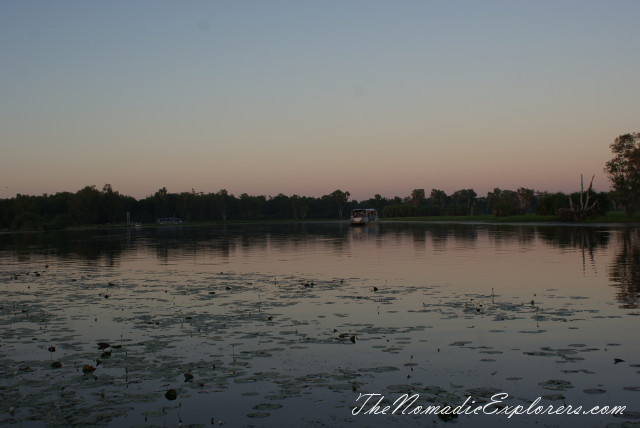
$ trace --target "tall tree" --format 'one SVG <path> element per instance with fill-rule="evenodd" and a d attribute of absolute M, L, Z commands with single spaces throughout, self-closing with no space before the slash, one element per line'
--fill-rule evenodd
<path fill-rule="evenodd" d="M 381 204 L 382 198 L 380 194 L 375 194 L 373 199 L 374 199 L 375 203 L 374 201 L 375 208 L 378 212 L 379 214 L 381 210 Z"/>
<path fill-rule="evenodd" d="M 230 202 L 234 195 L 229 195 L 226 189 L 222 189 L 215 195 L 215 199 L 222 218 L 225 222 L 229 216 Z"/>
<path fill-rule="evenodd" d="M 167 217 L 168 197 L 168 192 L 166 188 L 167 187 L 163 187 L 157 191 L 154 195 L 155 202 L 156 208 L 156 214 L 160 217 Z"/>
<path fill-rule="evenodd" d="M 115 223 L 122 215 L 122 202 L 118 191 L 113 191 L 112 186 L 108 183 L 103 186 L 99 208 L 102 215 L 98 215 L 98 219 L 110 223 Z"/>
<path fill-rule="evenodd" d="M 265 196 L 251 196 L 246 193 L 242 193 L 238 201 L 240 213 L 242 217 L 248 220 L 252 220 L 256 219 L 264 207 L 266 200 Z"/>
<path fill-rule="evenodd" d="M 341 220 L 343 217 L 343 211 L 344 207 L 348 201 L 350 194 L 348 191 L 344 192 L 338 189 L 331 193 L 330 196 L 334 202 L 337 208 L 338 216 Z"/>
<path fill-rule="evenodd" d="M 488 208 L 497 216 L 502 216 L 513 215 L 519 213 L 520 201 L 517 192 L 510 190 L 502 190 L 499 188 L 494 188 L 493 192 L 488 192 L 486 200 L 487 199 Z"/>
<path fill-rule="evenodd" d="M 305 219 L 307 214 L 308 208 L 305 197 L 301 197 L 295 194 L 290 198 L 290 200 L 292 207 L 294 218 L 296 220 L 300 219 L 303 220 Z"/>
<path fill-rule="evenodd" d="M 519 199 L 520 204 L 520 208 L 523 214 L 525 214 L 533 202 L 535 193 L 534 190 L 521 187 L 516 191 Z"/>
<path fill-rule="evenodd" d="M 75 194 L 69 206 L 69 212 L 75 221 L 76 224 L 84 225 L 89 224 L 96 224 L 98 221 L 98 206 L 101 194 L 97 189 L 95 185 L 90 186 L 86 186 Z"/>
<path fill-rule="evenodd" d="M 468 215 L 473 215 L 473 208 L 475 204 L 477 196 L 476 192 L 472 189 L 464 189 L 454 192 L 451 196 L 451 198 L 457 206 L 463 207 Z"/>
<path fill-rule="evenodd" d="M 425 190 L 423 189 L 414 189 L 411 194 L 411 201 L 412 205 L 416 206 L 420 205 L 423 200 L 425 200 Z"/>
<path fill-rule="evenodd" d="M 448 197 L 446 193 L 444 191 L 436 189 L 432 189 L 430 194 L 430 198 L 435 206 L 436 206 L 442 210 L 444 210 L 447 202 Z"/>
<path fill-rule="evenodd" d="M 607 162 L 604 170 L 608 175 L 614 189 L 616 198 L 624 207 L 627 216 L 637 209 L 640 201 L 640 133 L 631 133 L 618 136 L 610 146 L 615 157 Z"/>

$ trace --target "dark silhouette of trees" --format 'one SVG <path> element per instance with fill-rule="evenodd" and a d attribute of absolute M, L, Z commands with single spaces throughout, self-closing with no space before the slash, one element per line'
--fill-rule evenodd
<path fill-rule="evenodd" d="M 119 193 L 107 183 L 99 190 L 94 186 L 86 186 L 75 193 L 61 192 L 51 195 L 34 196 L 20 195 L 10 199 L 0 199 L 0 230 L 36 230 L 59 229 L 76 226 L 104 224 L 124 224 L 129 213 L 132 222 L 152 223 L 163 217 L 180 217 L 184 222 L 280 220 L 342 219 L 346 219 L 352 208 L 375 208 L 382 217 L 460 216 L 483 214 L 516 215 L 533 210 L 540 215 L 558 215 L 559 210 L 570 206 L 570 198 L 577 207 L 580 203 L 580 193 L 569 195 L 561 193 L 536 192 L 521 187 L 518 191 L 495 189 L 484 197 L 478 197 L 474 189 L 461 189 L 449 196 L 442 190 L 433 189 L 427 199 L 421 188 L 414 189 L 407 197 L 384 198 L 379 193 L 367 200 L 359 201 L 351 200 L 349 191 L 336 190 L 320 197 L 279 194 L 275 197 L 254 196 L 244 193 L 237 197 L 223 189 L 215 193 L 196 192 L 193 188 L 190 192 L 171 193 L 164 186 L 153 194 L 139 200 Z M 600 200 L 598 214 L 604 214 L 609 206 L 609 195 L 605 193 L 595 193 L 591 189 L 588 193 L 590 201 Z"/>
<path fill-rule="evenodd" d="M 422 189 L 415 189 L 412 191 L 410 199 L 411 199 L 411 204 L 415 206 L 421 205 L 426 198 L 425 197 L 425 190 L 421 188 Z"/>
<path fill-rule="evenodd" d="M 613 192 L 595 192 L 592 188 L 571 194 L 543 192 L 521 187 L 515 191 L 496 188 L 480 198 L 473 189 L 461 189 L 449 196 L 442 190 L 432 189 L 427 199 L 424 188 L 414 188 L 409 196 L 388 198 L 375 194 L 372 198 L 360 202 L 350 199 L 350 193 L 339 189 L 320 197 L 279 194 L 275 197 L 253 196 L 244 193 L 237 197 L 223 189 L 216 193 L 192 192 L 170 193 L 165 186 L 151 195 L 139 200 L 119 193 L 108 182 L 99 191 L 95 185 L 86 186 L 75 193 L 61 192 L 51 195 L 31 196 L 18 194 L 15 198 L 0 199 L 0 230 L 29 230 L 60 229 L 73 226 L 124 223 L 128 213 L 132 221 L 150 223 L 158 218 L 176 216 L 188 222 L 243 220 L 293 220 L 345 218 L 352 208 L 374 208 L 384 217 L 405 217 L 449 215 L 456 216 L 491 214 L 498 216 L 520 215 L 534 212 L 538 215 L 564 217 L 573 221 L 584 219 L 582 213 L 604 215 L 612 205 L 615 210 L 622 208 L 627 216 L 640 208 L 640 133 L 629 133 L 618 136 L 610 146 L 614 157 L 606 163 L 604 168 L 613 187 Z"/>
<path fill-rule="evenodd" d="M 559 192 L 554 193 L 544 192 L 538 192 L 535 196 L 537 200 L 537 204 L 535 212 L 538 215 L 550 216 L 551 215 L 557 215 L 559 209 L 568 207 L 567 195 Z"/>
<path fill-rule="evenodd" d="M 498 188 L 494 188 L 493 192 L 489 192 L 487 195 L 487 200 L 488 208 L 491 209 L 494 215 L 501 217 L 520 214 L 520 200 L 517 192 L 510 190 L 503 190 Z"/>
<path fill-rule="evenodd" d="M 614 197 L 624 208 L 625 214 L 628 216 L 638 209 L 638 205 L 640 201 L 640 133 L 630 133 L 618 136 L 610 146 L 615 157 L 607 162 L 604 170 L 608 175 L 614 190 Z"/>
<path fill-rule="evenodd" d="M 338 218 L 340 219 L 344 218 L 343 213 L 344 208 L 349 199 L 350 195 L 349 191 L 344 192 L 338 189 L 331 193 L 330 196 L 334 203 L 338 213 Z"/>
<path fill-rule="evenodd" d="M 241 218 L 248 220 L 254 220 L 258 219 L 262 212 L 266 203 L 266 198 L 263 196 L 250 196 L 246 193 L 241 194 L 238 202 L 238 206 L 240 211 Z"/>
<path fill-rule="evenodd" d="M 444 211 L 449 199 L 446 193 L 442 190 L 432 189 L 430 195 L 430 199 L 433 205 L 441 210 L 441 212 L 445 212 Z"/>
<path fill-rule="evenodd" d="M 98 224 L 98 204 L 102 194 L 97 190 L 95 185 L 91 186 L 87 186 L 76 193 L 70 202 L 70 214 L 76 224 Z"/>
<path fill-rule="evenodd" d="M 375 194 L 373 200 L 373 208 L 380 212 L 382 211 L 382 198 L 380 194 Z"/>
<path fill-rule="evenodd" d="M 299 219 L 302 220 L 306 219 L 308 208 L 307 198 L 298 196 L 294 194 L 290 199 L 293 211 L 294 219 L 297 220 Z"/>
<path fill-rule="evenodd" d="M 168 192 L 166 188 L 167 187 L 163 187 L 157 191 L 154 196 L 156 204 L 156 212 L 160 213 L 160 217 L 168 217 Z"/>
<path fill-rule="evenodd" d="M 229 216 L 233 195 L 229 195 L 226 189 L 221 189 L 215 196 L 214 200 L 217 207 L 223 220 L 225 221 L 229 219 Z"/>
<path fill-rule="evenodd" d="M 115 223 L 119 221 L 123 221 L 122 215 L 123 211 L 123 203 L 122 199 L 117 191 L 114 192 L 110 184 L 104 184 L 98 207 L 98 223 Z"/>
<path fill-rule="evenodd" d="M 456 215 L 472 215 L 474 206 L 475 206 L 477 194 L 473 189 L 464 189 L 456 191 L 452 194 L 450 198 L 453 203 L 451 210 L 451 214 Z"/>
<path fill-rule="evenodd" d="M 521 213 L 525 214 L 525 213 L 529 212 L 529 209 L 534 201 L 535 194 L 534 190 L 521 187 L 516 192 L 520 203 L 520 207 Z"/>
<path fill-rule="evenodd" d="M 287 196 L 281 193 L 274 197 L 270 197 L 266 202 L 266 206 L 265 213 L 268 218 L 275 219 L 289 219 L 294 218 L 295 214 L 293 205 L 291 199 Z"/>

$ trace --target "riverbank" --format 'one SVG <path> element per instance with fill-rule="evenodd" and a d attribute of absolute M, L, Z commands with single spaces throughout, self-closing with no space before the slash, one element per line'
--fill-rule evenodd
<path fill-rule="evenodd" d="M 558 216 L 542 216 L 533 214 L 498 217 L 494 215 L 450 216 L 399 217 L 380 218 L 381 223 L 392 222 L 416 222 L 439 223 L 504 223 L 508 224 L 523 223 L 559 223 L 568 225 L 575 224 L 640 224 L 640 212 L 628 217 L 621 212 L 610 212 L 603 216 L 598 216 L 580 223 L 562 222 Z M 141 228 L 170 228 L 183 227 L 218 226 L 236 224 L 266 224 L 335 222 L 340 220 L 331 219 L 291 220 L 241 220 L 213 221 L 163 225 L 155 223 L 148 223 L 142 224 Z M 101 224 L 95 225 L 76 226 L 62 229 L 10 230 L 4 229 L 0 233 L 31 232 L 62 230 L 72 230 L 127 228 L 125 224 Z M 130 228 L 135 231 L 138 228 Z"/>
<path fill-rule="evenodd" d="M 453 216 L 435 216 L 413 217 L 401 217 L 385 218 L 381 219 L 382 222 L 397 221 L 442 222 L 469 222 L 492 223 L 551 223 L 574 224 L 590 224 L 611 223 L 640 224 L 640 212 L 628 217 L 621 212 L 611 212 L 602 216 L 598 216 L 580 223 L 562 222 L 558 216 L 542 216 L 534 214 L 520 215 L 500 217 L 493 215 Z"/>

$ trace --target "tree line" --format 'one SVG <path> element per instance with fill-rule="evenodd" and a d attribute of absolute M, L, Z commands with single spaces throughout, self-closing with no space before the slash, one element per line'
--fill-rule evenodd
<path fill-rule="evenodd" d="M 151 223 L 159 218 L 178 217 L 187 222 L 242 220 L 283 220 L 346 219 L 351 210 L 357 208 L 375 208 L 382 217 L 450 216 L 488 215 L 505 216 L 531 214 L 562 217 L 563 212 L 575 211 L 574 207 L 583 207 L 583 196 L 594 203 L 589 215 L 601 215 L 610 210 L 624 210 L 628 216 L 640 208 L 640 133 L 619 135 L 610 146 L 614 156 L 603 168 L 612 183 L 613 191 L 596 193 L 589 187 L 586 196 L 583 191 L 570 194 L 539 191 L 522 187 L 515 190 L 495 189 L 480 197 L 473 189 L 462 189 L 448 195 L 443 190 L 432 189 L 428 196 L 423 188 L 416 188 L 406 197 L 385 198 L 378 194 L 367 200 L 359 201 L 351 200 L 349 191 L 336 190 L 318 198 L 298 195 L 254 196 L 243 193 L 237 197 L 223 189 L 215 193 L 192 192 L 170 193 L 164 186 L 152 195 L 139 200 L 119 193 L 106 183 L 100 190 L 93 186 L 86 186 L 75 193 L 61 192 L 51 195 L 31 196 L 18 194 L 15 198 L 0 199 L 0 230 L 28 230 L 61 229 L 74 226 L 125 223 L 128 214 L 133 222 Z"/>
<path fill-rule="evenodd" d="M 535 213 L 541 215 L 557 215 L 559 208 L 569 207 L 569 197 L 578 200 L 578 194 L 569 195 L 562 193 L 536 192 L 531 189 L 521 188 L 515 191 L 495 188 L 484 197 L 479 197 L 473 189 L 463 189 L 448 195 L 443 190 L 433 189 L 427 197 L 424 189 L 415 189 L 406 197 L 385 198 L 378 194 L 364 201 L 350 200 L 350 192 L 340 190 L 318 197 L 279 194 L 275 196 L 252 196 L 244 193 L 236 197 L 223 189 L 215 193 L 192 192 L 170 193 L 164 186 L 152 195 L 140 200 L 121 194 L 106 183 L 101 190 L 93 186 L 87 186 L 74 193 L 62 192 L 51 195 L 31 196 L 18 194 L 15 198 L 0 199 L 0 228 L 7 230 L 36 230 L 59 229 L 84 225 L 117 224 L 127 221 L 127 212 L 132 222 L 153 223 L 159 218 L 174 217 L 182 218 L 183 222 L 277 220 L 347 219 L 352 208 L 375 208 L 382 217 L 438 216 L 460 216 L 490 214 L 501 216 Z M 609 193 L 593 193 L 592 198 L 599 198 L 602 214 L 610 208 Z"/>
<path fill-rule="evenodd" d="M 51 195 L 44 194 L 40 196 L 18 195 L 14 198 L 0 200 L 0 228 L 12 230 L 37 230 L 60 229 L 77 226 L 125 223 L 129 217 L 132 222 L 153 223 L 159 218 L 176 217 L 180 218 L 185 222 L 196 222 L 242 220 L 284 220 L 329 219 L 344 218 L 351 209 L 358 205 L 357 201 L 349 201 L 350 193 L 338 190 L 318 198 L 294 195 L 290 197 L 279 193 L 276 197 L 252 196 L 244 193 L 237 197 L 223 189 L 215 193 L 192 192 L 170 193 L 164 186 L 154 194 L 138 200 L 130 196 L 124 195 L 113 189 L 111 185 L 105 184 L 100 191 L 95 185 L 85 187 L 75 193 L 61 192 Z"/>

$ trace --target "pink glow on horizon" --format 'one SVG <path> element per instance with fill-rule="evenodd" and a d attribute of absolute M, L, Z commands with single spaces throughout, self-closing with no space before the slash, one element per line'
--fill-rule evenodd
<path fill-rule="evenodd" d="M 349 191 L 355 200 L 367 199 L 378 193 L 387 198 L 408 196 L 414 188 L 441 189 L 448 193 L 472 187 L 480 197 L 496 187 L 571 192 L 579 189 L 581 173 L 588 179 L 595 173 L 594 187 L 600 192 L 610 189 L 603 167 L 611 156 L 609 145 L 618 135 L 639 130 L 640 104 L 640 57 L 636 54 L 640 31 L 635 19 L 640 12 L 639 2 L 579 2 L 499 4 L 416 2 L 399 7 L 391 2 L 314 4 L 283 1 L 246 8 L 235 2 L 212 2 L 186 7 L 115 1 L 118 6 L 70 1 L 34 8 L 19 2 L 0 3 L 0 48 L 5 66 L 0 71 L 0 143 L 0 198 L 79 190 L 85 186 L 110 184 L 118 192 L 141 199 L 164 186 L 171 192 L 216 192 L 223 188 L 234 194 L 323 196 L 337 189 Z"/>

